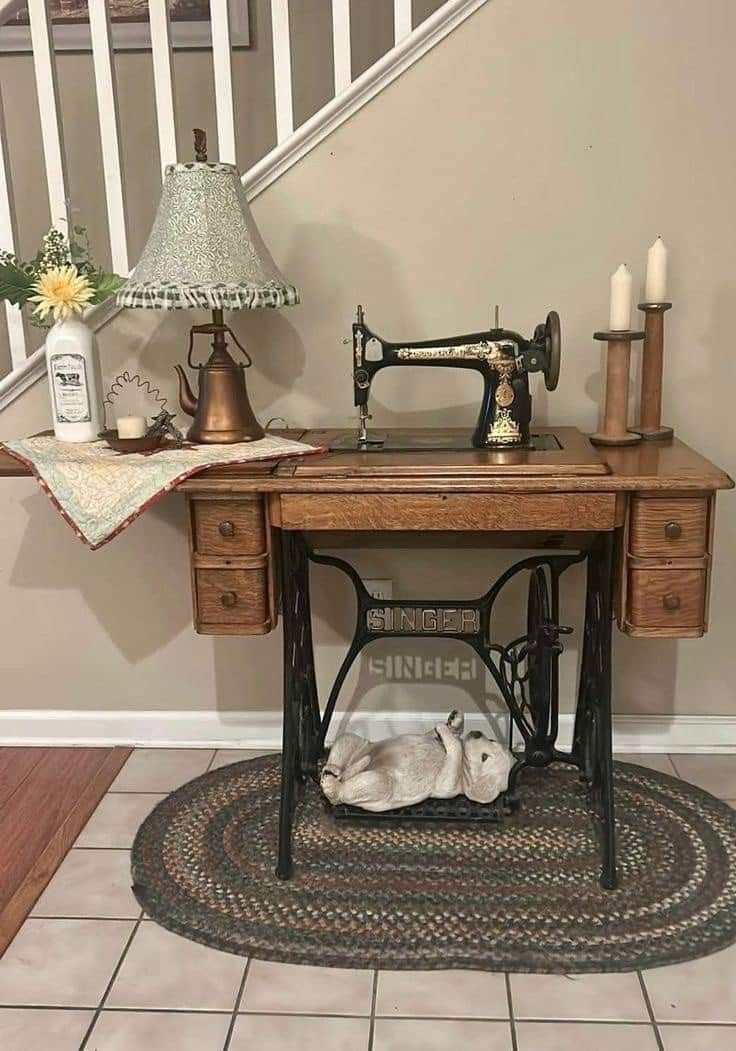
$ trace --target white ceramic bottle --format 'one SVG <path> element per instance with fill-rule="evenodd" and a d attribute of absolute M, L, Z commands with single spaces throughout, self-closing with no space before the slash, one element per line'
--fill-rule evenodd
<path fill-rule="evenodd" d="M 99 433 L 104 427 L 104 413 L 102 403 L 100 367 L 95 335 L 84 322 L 76 318 L 57 321 L 48 333 L 45 344 L 54 433 L 61 442 L 88 442 L 97 440 Z"/>

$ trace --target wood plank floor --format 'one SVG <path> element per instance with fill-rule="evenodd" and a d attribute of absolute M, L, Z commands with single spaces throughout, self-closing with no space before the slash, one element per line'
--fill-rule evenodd
<path fill-rule="evenodd" d="M 130 748 L 40 748 L 0 748 L 0 957 L 6 948 L 130 754 Z"/>

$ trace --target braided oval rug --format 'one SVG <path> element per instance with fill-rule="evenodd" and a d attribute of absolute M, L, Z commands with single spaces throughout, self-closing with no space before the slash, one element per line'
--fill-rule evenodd
<path fill-rule="evenodd" d="M 400 969 L 466 968 L 523 972 L 575 972 L 631 970 L 682 961 L 714 952 L 736 941 L 736 812 L 706 793 L 675 778 L 629 764 L 615 764 L 620 888 L 609 892 L 600 888 L 597 840 L 586 805 L 586 793 L 575 772 L 563 767 L 524 772 L 520 780 L 521 811 L 502 826 L 336 822 L 327 812 L 317 787 L 309 784 L 294 823 L 294 879 L 283 883 L 274 876 L 281 757 L 265 756 L 220 768 L 183 786 L 160 803 L 140 828 L 133 849 L 133 891 L 146 912 L 162 926 L 202 944 L 260 959 L 331 966 Z"/>

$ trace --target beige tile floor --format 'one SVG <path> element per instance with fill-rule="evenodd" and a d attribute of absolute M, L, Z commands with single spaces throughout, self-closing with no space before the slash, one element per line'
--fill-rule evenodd
<path fill-rule="evenodd" d="M 145 920 L 129 889 L 129 849 L 140 821 L 164 794 L 202 772 L 259 752 L 154 749 L 134 752 L 0 962 L 0 1051 L 348 1051 L 583 1051 L 732 1051 L 736 1046 L 736 947 L 690 963 L 638 973 L 565 977 L 467 972 L 409 972 L 333 970 L 244 960 L 188 942 Z M 736 756 L 618 756 L 683 777 L 736 804 Z"/>

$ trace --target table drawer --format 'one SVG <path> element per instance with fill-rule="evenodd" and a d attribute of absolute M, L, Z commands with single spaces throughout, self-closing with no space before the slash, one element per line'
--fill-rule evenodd
<path fill-rule="evenodd" d="M 613 529 L 615 522 L 615 497 L 613 493 L 465 494 L 366 493 L 362 494 L 342 494 L 326 493 L 321 495 L 303 494 L 283 494 L 280 505 L 281 521 L 284 528 L 310 530 L 405 530 L 414 531 L 541 530 L 588 531 Z"/>
<path fill-rule="evenodd" d="M 664 498 L 646 498 L 634 497 L 632 504 L 630 534 L 630 553 L 639 557 L 691 557 L 705 554 L 707 547 L 708 502 L 706 497 Z"/>
<path fill-rule="evenodd" d="M 264 634 L 272 628 L 267 567 L 242 569 L 200 568 L 194 570 L 195 606 L 196 627 L 201 633 L 226 634 Z"/>
<path fill-rule="evenodd" d="M 632 626 L 641 628 L 704 629 L 705 613 L 706 569 L 688 568 L 642 568 L 630 568 L 628 601 L 629 609 L 629 620 Z"/>
<path fill-rule="evenodd" d="M 205 555 L 228 556 L 259 554 L 266 550 L 264 501 L 261 495 L 244 495 L 231 500 L 192 499 L 192 522 L 194 549 L 197 553 Z"/>

